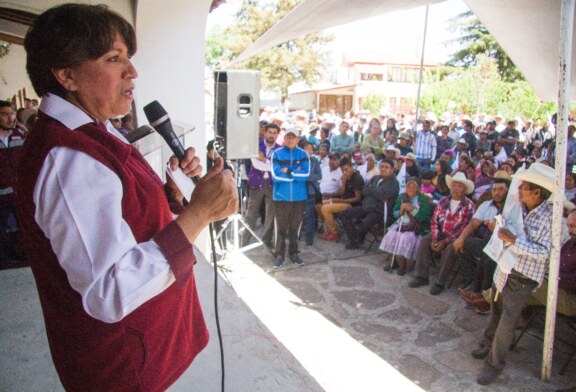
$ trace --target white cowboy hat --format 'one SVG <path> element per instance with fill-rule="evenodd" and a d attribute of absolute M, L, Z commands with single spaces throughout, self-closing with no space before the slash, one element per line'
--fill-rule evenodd
<path fill-rule="evenodd" d="M 401 153 L 400 149 L 397 148 L 392 145 L 389 145 L 386 149 L 385 151 L 391 151 L 395 152 L 395 158 L 398 159 L 396 158 L 400 157 Z"/>
<path fill-rule="evenodd" d="M 466 187 L 466 194 L 471 194 L 474 190 L 474 184 L 471 180 L 467 179 L 464 173 L 462 172 L 457 172 L 454 176 L 446 175 L 446 183 L 449 188 L 450 186 L 453 181 L 461 183 L 465 185 Z"/>
<path fill-rule="evenodd" d="M 540 163 L 532 163 L 528 169 L 512 175 L 513 178 L 532 183 L 541 186 L 546 189 L 553 193 L 554 193 L 556 189 L 554 180 L 555 178 L 555 170 L 550 167 Z"/>

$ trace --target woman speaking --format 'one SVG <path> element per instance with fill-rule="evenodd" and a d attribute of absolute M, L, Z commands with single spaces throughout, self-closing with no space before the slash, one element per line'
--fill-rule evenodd
<path fill-rule="evenodd" d="M 37 94 L 42 97 L 39 116 L 24 145 L 16 185 L 27 254 L 34 274 L 41 302 L 53 361 L 64 388 L 75 391 L 162 391 L 177 380 L 207 343 L 208 335 L 197 295 L 193 271 L 195 260 L 192 244 L 200 232 L 211 222 L 223 219 L 235 211 L 238 203 L 234 180 L 220 159 L 210 171 L 199 180 L 188 205 L 176 219 L 172 219 L 161 181 L 139 153 L 111 125 L 109 119 L 125 115 L 131 110 L 137 72 L 130 60 L 136 51 L 135 31 L 127 21 L 104 6 L 66 4 L 48 10 L 35 20 L 25 39 L 28 75 Z M 202 169 L 193 149 L 189 149 L 178 166 L 189 177 L 199 175 Z M 178 170 L 176 161 L 172 160 L 172 170 Z"/>

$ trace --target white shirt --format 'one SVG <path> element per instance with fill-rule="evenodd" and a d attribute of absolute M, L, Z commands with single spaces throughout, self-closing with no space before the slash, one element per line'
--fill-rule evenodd
<path fill-rule="evenodd" d="M 342 172 L 339 167 L 335 170 L 331 171 L 329 166 L 325 168 L 321 169 L 322 173 L 322 178 L 319 184 L 320 190 L 322 194 L 331 194 L 336 193 L 340 191 L 341 184 Z"/>
<path fill-rule="evenodd" d="M 137 243 L 129 226 L 122 216 L 121 200 L 123 192 L 121 182 L 117 175 L 97 160 L 82 152 L 65 147 L 55 147 L 48 153 L 38 177 L 34 190 L 33 199 L 36 207 L 35 220 L 48 239 L 73 289 L 81 295 L 85 311 L 93 317 L 105 322 L 117 322 L 145 302 L 162 292 L 174 282 L 175 278 L 166 259 L 154 241 Z M 49 94 L 43 98 L 40 110 L 59 121 L 72 130 L 93 121 L 86 113 L 58 96 Z M 124 142 L 128 142 L 107 122 L 107 130 Z"/>

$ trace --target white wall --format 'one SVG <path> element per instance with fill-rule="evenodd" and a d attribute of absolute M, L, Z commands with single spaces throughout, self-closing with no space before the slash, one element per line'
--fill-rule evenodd
<path fill-rule="evenodd" d="M 145 119 L 141 108 L 153 100 L 158 100 L 166 110 L 173 121 L 190 124 L 195 127 L 193 145 L 197 148 L 206 145 L 204 117 L 204 45 L 206 20 L 211 0 L 176 0 L 160 5 L 160 2 L 152 0 L 138 1 L 136 20 L 136 28 L 138 39 L 138 51 L 133 60 L 139 74 L 136 84 L 136 105 L 140 110 L 138 115 L 141 122 Z"/>
<path fill-rule="evenodd" d="M 36 95 L 32 88 L 25 69 L 26 63 L 26 55 L 23 46 L 12 44 L 8 55 L 0 59 L 0 99 L 5 99 L 11 97 L 21 89 L 26 87 L 28 97 Z M 38 14 L 54 6 L 65 3 L 70 1 L 54 0 L 28 0 L 24 1 L 0 1 L 0 7 L 2 7 L 30 12 Z M 81 3 L 98 4 L 106 4 L 112 9 L 124 16 L 129 21 L 133 23 L 132 0 L 97 0 L 81 1 Z M 19 25 L 16 31 L 13 26 L 15 25 L 7 22 L 0 22 L 0 30 L 12 34 L 21 34 L 26 30 Z"/>
<path fill-rule="evenodd" d="M 140 0 L 137 5 L 135 26 L 138 40 L 138 50 L 132 61 L 140 74 L 136 80 L 136 90 L 135 99 L 139 124 L 147 123 L 142 107 L 154 100 L 159 101 L 168 113 L 172 121 L 185 129 L 196 128 L 184 137 L 184 147 L 194 146 L 205 167 L 206 151 L 206 138 L 204 88 L 204 49 L 206 21 L 211 0 L 172 0 L 168 2 L 161 2 L 153 0 Z M 207 254 L 208 245 L 206 233 L 195 241 L 197 246 Z M 160 159 L 156 153 L 153 163 L 161 164 L 167 161 L 170 152 L 164 148 Z"/>
<path fill-rule="evenodd" d="M 26 88 L 28 97 L 32 96 L 36 96 L 31 87 L 29 79 L 26 72 L 26 56 L 23 46 L 12 44 L 8 55 L 0 59 L 0 99 L 4 100 L 10 98 L 18 92 L 21 88 Z"/>

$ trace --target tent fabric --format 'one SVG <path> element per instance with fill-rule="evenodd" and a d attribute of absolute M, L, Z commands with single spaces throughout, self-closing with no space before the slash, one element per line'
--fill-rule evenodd
<path fill-rule="evenodd" d="M 559 82 L 558 78 L 559 70 L 560 15 L 561 1 L 555 0 L 465 0 L 468 6 L 486 27 L 495 38 L 535 90 L 540 98 L 545 101 L 556 101 L 558 97 Z M 570 91 L 570 101 L 576 100 L 576 61 L 572 61 Z M 573 45 L 572 54 L 576 54 L 576 50 Z M 573 44 L 576 45 L 576 37 L 573 37 Z"/>
<path fill-rule="evenodd" d="M 382 14 L 441 2 L 442 0 L 321 0 L 304 0 L 282 19 L 266 32 L 229 64 L 231 66 L 245 60 L 265 50 L 295 38 L 336 26 L 376 16 Z"/>
<path fill-rule="evenodd" d="M 542 101 L 556 101 L 558 93 L 558 77 L 559 65 L 558 54 L 560 38 L 560 10 L 561 2 L 557 0 L 465 0 L 466 4 L 476 15 L 500 44 L 533 87 Z M 300 36 L 385 13 L 418 7 L 423 5 L 439 3 L 444 0 L 305 0 L 232 61 L 231 66 L 274 46 Z M 576 61 L 572 61 L 570 99 L 576 101 Z M 576 36 L 573 41 L 576 46 Z M 576 53 L 575 47 L 571 53 Z"/>

